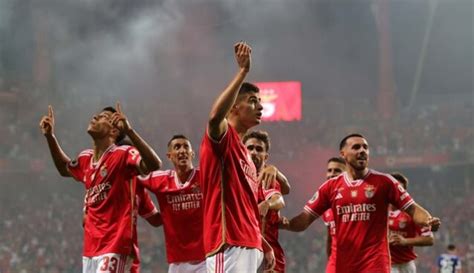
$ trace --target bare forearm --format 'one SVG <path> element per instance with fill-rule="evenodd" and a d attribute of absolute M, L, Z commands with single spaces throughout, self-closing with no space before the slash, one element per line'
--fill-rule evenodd
<path fill-rule="evenodd" d="M 404 245 L 407 246 L 431 246 L 434 244 L 434 240 L 433 237 L 427 236 L 416 236 L 418 237 L 410 238 L 405 238 L 406 241 Z"/>
<path fill-rule="evenodd" d="M 311 223 L 316 219 L 315 217 L 305 212 L 302 212 L 297 216 L 293 218 L 289 221 L 289 225 L 286 228 L 287 230 L 295 232 L 300 232 L 306 230 Z"/>
<path fill-rule="evenodd" d="M 278 170 L 277 176 L 276 178 L 280 185 L 281 191 L 282 194 L 285 195 L 290 193 L 291 187 L 288 180 L 284 174 L 279 171 Z"/>
<path fill-rule="evenodd" d="M 146 167 L 146 173 L 157 170 L 161 167 L 162 163 L 160 159 L 153 149 L 146 143 L 144 139 L 142 139 L 136 131 L 132 129 L 127 134 L 127 135 L 130 139 L 139 152 Z"/>
<path fill-rule="evenodd" d="M 429 221 L 431 217 L 430 213 L 422 207 L 416 203 L 414 203 L 414 204 L 407 208 L 406 212 L 410 215 L 415 223 L 416 224 L 420 226 L 426 226 Z"/>
<path fill-rule="evenodd" d="M 71 176 L 67 168 L 67 165 L 71 160 L 64 151 L 63 151 L 54 135 L 45 135 L 51 155 L 56 168 L 60 174 L 61 176 L 65 176 L 67 177 Z"/>
<path fill-rule="evenodd" d="M 248 72 L 241 68 L 229 84 L 219 96 L 214 103 L 210 112 L 209 119 L 209 132 L 211 136 L 216 139 L 220 137 L 223 133 L 222 129 L 226 129 L 222 124 L 227 115 L 236 101 L 240 88 Z"/>

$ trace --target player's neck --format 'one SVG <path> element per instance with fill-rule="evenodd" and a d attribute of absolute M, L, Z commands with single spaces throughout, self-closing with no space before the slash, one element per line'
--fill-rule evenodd
<path fill-rule="evenodd" d="M 102 138 L 104 139 L 94 139 L 94 145 L 93 149 L 94 151 L 93 160 L 94 162 L 98 161 L 103 154 L 113 143 L 110 139 L 106 138 Z"/>
<path fill-rule="evenodd" d="M 190 177 L 194 169 L 192 165 L 191 166 L 187 166 L 180 168 L 175 168 L 176 174 L 181 184 L 185 183 Z"/>
<path fill-rule="evenodd" d="M 238 118 L 234 116 L 230 116 L 228 119 L 228 121 L 229 125 L 233 127 L 237 132 L 240 138 L 241 140 L 248 131 L 250 129 L 246 126 L 245 126 L 240 122 L 239 122 Z"/>
<path fill-rule="evenodd" d="M 348 175 L 351 180 L 356 180 L 364 178 L 367 174 L 369 170 L 370 169 L 366 168 L 362 170 L 358 170 L 351 168 L 349 168 L 347 172 Z"/>

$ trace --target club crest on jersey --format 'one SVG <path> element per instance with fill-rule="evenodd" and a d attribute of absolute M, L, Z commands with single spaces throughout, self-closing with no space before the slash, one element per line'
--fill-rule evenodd
<path fill-rule="evenodd" d="M 310 203 L 314 203 L 317 199 L 319 195 L 319 194 L 318 190 L 309 201 Z"/>
<path fill-rule="evenodd" d="M 368 198 L 372 198 L 374 195 L 375 191 L 375 187 L 372 185 L 367 185 L 364 189 L 365 193 L 365 196 Z"/>
<path fill-rule="evenodd" d="M 201 191 L 198 185 L 194 184 L 191 186 L 191 191 L 194 193 L 200 193 Z"/>
<path fill-rule="evenodd" d="M 394 223 L 394 220 L 392 219 L 389 220 L 389 224 L 391 227 Z"/>
<path fill-rule="evenodd" d="M 104 164 L 100 169 L 100 175 L 102 178 L 106 177 L 108 173 L 107 170 L 106 166 Z"/>
<path fill-rule="evenodd" d="M 405 221 L 400 220 L 399 223 L 399 228 L 402 229 L 406 227 L 407 222 Z"/>
<path fill-rule="evenodd" d="M 351 196 L 352 198 L 356 198 L 358 194 L 357 190 L 351 190 Z"/>

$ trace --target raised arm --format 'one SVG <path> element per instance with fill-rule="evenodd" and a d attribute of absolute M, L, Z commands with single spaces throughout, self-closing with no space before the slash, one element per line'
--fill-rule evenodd
<path fill-rule="evenodd" d="M 406 211 L 412 218 L 416 225 L 423 226 L 423 227 L 430 226 L 432 231 L 437 231 L 441 223 L 439 218 L 435 217 L 432 217 L 430 213 L 425 209 L 416 203 L 413 203 L 413 204 L 409 206 L 406 210 Z"/>
<path fill-rule="evenodd" d="M 139 152 L 142 159 L 139 169 L 140 174 L 147 174 L 152 171 L 158 170 L 162 165 L 162 161 L 155 152 L 148 144 L 131 126 L 127 118 L 121 110 L 121 106 L 119 102 L 117 102 L 116 109 L 117 112 L 113 114 L 111 120 L 113 125 L 126 134 L 132 142 L 134 146 Z"/>
<path fill-rule="evenodd" d="M 62 176 L 66 177 L 70 177 L 71 175 L 67 167 L 67 165 L 71 160 L 68 155 L 64 152 L 60 146 L 58 141 L 54 134 L 54 128 L 55 124 L 53 107 L 50 104 L 48 107 L 48 115 L 43 116 L 39 124 L 41 130 L 47 141 L 50 152 L 54 163 L 56 168 L 60 174 Z"/>
<path fill-rule="evenodd" d="M 240 42 L 234 45 L 235 57 L 239 66 L 239 70 L 227 87 L 222 92 L 216 100 L 213 105 L 209 115 L 208 128 L 208 132 L 210 137 L 215 140 L 219 140 L 226 131 L 228 125 L 226 119 L 227 115 L 236 101 L 240 88 L 250 68 L 251 60 L 251 48 L 245 42 Z"/>

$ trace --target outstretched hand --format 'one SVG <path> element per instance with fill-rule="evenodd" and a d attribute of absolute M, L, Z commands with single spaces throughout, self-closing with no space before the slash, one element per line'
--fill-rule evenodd
<path fill-rule="evenodd" d="M 54 127 L 55 123 L 54 116 L 54 111 L 52 106 L 50 104 L 48 107 L 48 115 L 42 117 L 40 121 L 39 126 L 44 136 L 50 136 L 54 134 Z"/>
<path fill-rule="evenodd" d="M 234 45 L 235 57 L 238 64 L 240 68 L 245 70 L 247 73 L 250 69 L 251 61 L 251 47 L 244 42 L 239 42 Z"/>
<path fill-rule="evenodd" d="M 428 224 L 431 228 L 431 231 L 436 232 L 439 228 L 441 224 L 441 222 L 439 218 L 437 217 L 432 217 L 428 220 Z"/>
<path fill-rule="evenodd" d="M 112 114 L 111 120 L 111 124 L 115 127 L 121 132 L 126 133 L 132 130 L 129 122 L 127 118 L 123 112 L 122 113 L 121 105 L 118 101 L 116 104 L 116 112 Z"/>
<path fill-rule="evenodd" d="M 278 170 L 275 166 L 271 165 L 266 165 L 260 173 L 258 177 L 258 181 L 260 182 L 263 187 L 266 190 L 274 186 L 274 184 L 278 174 Z"/>
<path fill-rule="evenodd" d="M 397 245 L 404 246 L 406 243 L 406 238 L 399 234 L 391 234 L 389 238 L 389 244 L 392 245 Z"/>
<path fill-rule="evenodd" d="M 288 218 L 284 216 L 280 216 L 279 223 L 279 229 L 287 229 L 288 231 L 290 223 L 290 222 Z"/>

